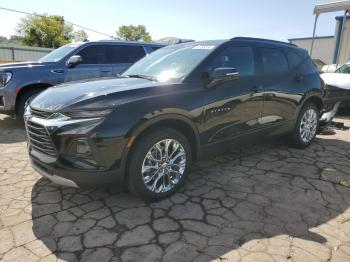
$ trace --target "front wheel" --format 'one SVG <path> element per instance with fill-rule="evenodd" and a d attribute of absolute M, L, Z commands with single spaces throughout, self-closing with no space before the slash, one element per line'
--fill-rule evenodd
<path fill-rule="evenodd" d="M 317 131 L 319 126 L 319 121 L 320 115 L 319 110 L 315 104 L 311 102 L 307 102 L 304 106 L 300 112 L 292 137 L 293 143 L 297 148 L 304 148 L 308 146 L 312 143 L 316 136 Z"/>
<path fill-rule="evenodd" d="M 185 136 L 176 130 L 168 128 L 162 128 L 142 136 L 136 143 L 131 153 L 131 156 L 128 164 L 127 185 L 131 192 L 145 199 L 152 200 L 160 199 L 171 195 L 179 189 L 183 183 L 188 169 L 191 162 L 191 150 L 188 141 Z"/>
<path fill-rule="evenodd" d="M 19 118 L 23 118 L 25 107 L 33 98 L 39 94 L 41 90 L 32 89 L 32 90 L 27 91 L 20 96 L 17 102 L 16 109 L 16 116 Z"/>

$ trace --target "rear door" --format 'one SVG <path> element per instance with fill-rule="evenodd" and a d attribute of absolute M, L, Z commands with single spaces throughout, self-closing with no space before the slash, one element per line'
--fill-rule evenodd
<path fill-rule="evenodd" d="M 297 53 L 287 53 L 286 50 L 270 47 L 260 47 L 259 50 L 260 61 L 263 69 L 263 75 L 261 82 L 265 92 L 264 97 L 263 115 L 260 121 L 262 127 L 273 127 L 280 124 L 287 123 L 296 117 L 297 105 L 301 98 L 304 91 L 304 79 L 300 72 L 298 72 L 298 62 L 301 63 L 301 58 L 299 58 Z M 273 133 L 278 133 L 280 129 L 274 129 Z M 290 55 L 290 59 L 286 58 Z"/>
<path fill-rule="evenodd" d="M 78 65 L 72 68 L 68 68 L 65 81 L 74 81 L 86 79 L 92 79 L 96 78 L 112 76 L 113 74 L 113 69 L 111 64 L 109 63 L 108 58 L 107 49 L 108 45 L 90 45 L 85 47 L 81 50 L 75 54 L 82 57 L 82 62 Z"/>
<path fill-rule="evenodd" d="M 146 54 L 144 47 L 140 45 L 125 45 L 120 44 L 116 45 L 109 45 L 107 48 L 107 53 L 108 61 L 111 66 L 113 73 L 113 75 L 117 75 L 123 71 L 131 65 L 145 56 Z"/>

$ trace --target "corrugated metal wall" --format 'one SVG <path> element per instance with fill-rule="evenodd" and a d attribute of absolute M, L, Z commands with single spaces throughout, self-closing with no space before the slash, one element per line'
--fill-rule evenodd
<path fill-rule="evenodd" d="M 31 61 L 35 61 L 39 59 L 45 55 L 53 50 L 54 49 L 46 48 L 32 47 L 16 45 L 6 44 L 0 44 L 0 62 L 14 62 Z"/>
<path fill-rule="evenodd" d="M 319 59 L 325 63 L 326 64 L 332 64 L 333 54 L 334 54 L 335 38 L 331 36 L 329 37 L 323 37 L 315 38 L 313 51 L 312 56 L 313 59 Z M 306 49 L 310 53 L 312 38 L 300 38 L 298 39 L 289 39 L 289 42 L 296 45 L 301 48 Z"/>

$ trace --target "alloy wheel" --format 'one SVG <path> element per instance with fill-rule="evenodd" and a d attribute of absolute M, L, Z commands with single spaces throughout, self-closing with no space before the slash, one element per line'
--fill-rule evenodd
<path fill-rule="evenodd" d="M 317 131 L 318 120 L 317 117 L 317 112 L 312 108 L 308 108 L 304 113 L 301 120 L 300 127 L 300 134 L 301 140 L 305 143 L 309 143 L 314 137 Z"/>
<path fill-rule="evenodd" d="M 163 193 L 167 192 L 176 186 L 181 180 L 184 174 L 186 166 L 186 153 L 184 147 L 177 141 L 173 139 L 165 139 L 158 142 L 151 147 L 147 153 L 143 161 L 142 168 L 142 176 L 143 182 L 147 189 L 155 193 Z"/>

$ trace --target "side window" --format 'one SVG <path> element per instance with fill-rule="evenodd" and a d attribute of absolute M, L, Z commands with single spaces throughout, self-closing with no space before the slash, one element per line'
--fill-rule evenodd
<path fill-rule="evenodd" d="M 80 55 L 82 59 L 82 63 L 80 64 L 104 64 L 108 63 L 107 61 L 106 46 L 102 45 L 92 45 L 86 47 L 77 53 L 77 55 Z"/>
<path fill-rule="evenodd" d="M 286 52 L 287 58 L 289 62 L 290 68 L 292 69 L 296 67 L 302 63 L 302 62 L 305 58 L 302 57 L 302 56 L 295 52 L 291 50 L 287 50 Z"/>
<path fill-rule="evenodd" d="M 122 45 L 109 45 L 107 47 L 108 63 L 112 64 L 119 63 L 133 63 L 145 56 L 145 52 L 142 46 Z"/>
<path fill-rule="evenodd" d="M 288 68 L 288 63 L 287 59 L 284 54 L 280 50 L 272 48 L 260 48 L 260 50 L 264 71 L 265 74 L 282 74 L 287 72 L 289 67 Z"/>
<path fill-rule="evenodd" d="M 221 67 L 229 67 L 236 68 L 241 76 L 252 76 L 255 72 L 254 57 L 254 53 L 252 48 L 248 47 L 235 47 L 231 46 L 226 48 L 213 59 L 209 66 L 209 69 L 213 69 Z"/>

